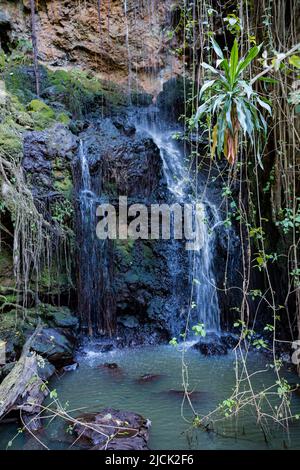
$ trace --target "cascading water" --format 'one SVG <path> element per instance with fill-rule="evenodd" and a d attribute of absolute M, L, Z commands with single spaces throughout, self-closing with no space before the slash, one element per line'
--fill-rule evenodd
<path fill-rule="evenodd" d="M 90 174 L 89 165 L 84 145 L 81 139 L 79 149 L 79 170 L 80 176 L 78 179 L 77 185 L 79 208 L 79 213 L 77 226 L 78 252 L 79 257 L 78 268 L 78 307 L 81 318 L 82 327 L 88 330 L 90 336 L 101 333 L 113 333 L 115 326 L 115 306 L 112 283 L 112 278 L 111 247 L 108 240 L 99 240 L 96 235 L 96 207 L 102 202 L 100 197 L 95 194 L 92 189 L 92 179 Z"/>
<path fill-rule="evenodd" d="M 189 176 L 184 159 L 185 157 L 184 152 L 179 146 L 174 138 L 175 130 L 172 131 L 155 118 L 155 112 L 150 112 L 150 119 L 149 115 L 138 124 L 137 128 L 147 133 L 152 139 L 160 150 L 160 154 L 163 164 L 164 173 L 168 188 L 176 202 L 181 204 L 186 203 L 196 204 L 200 207 L 203 217 L 199 218 L 195 218 L 197 225 L 197 230 L 202 242 L 202 247 L 197 251 L 190 251 L 186 253 L 189 258 L 190 281 L 192 288 L 191 311 L 190 319 L 194 323 L 200 322 L 204 324 L 207 331 L 220 331 L 220 312 L 216 284 L 213 267 L 214 263 L 215 241 L 216 243 L 214 231 L 209 228 L 214 227 L 220 223 L 218 212 L 215 206 L 207 199 L 200 201 L 193 197 L 189 187 Z M 175 256 L 171 261 L 170 272 L 178 274 L 178 256 Z M 176 291 L 178 284 L 175 279 L 173 283 L 175 290 L 174 295 L 176 295 Z"/>

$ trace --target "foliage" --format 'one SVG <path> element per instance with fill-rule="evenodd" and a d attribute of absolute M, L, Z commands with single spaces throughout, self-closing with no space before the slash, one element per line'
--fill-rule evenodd
<path fill-rule="evenodd" d="M 216 120 L 212 133 L 212 142 L 211 155 L 214 156 L 216 149 L 219 156 L 223 153 L 230 164 L 235 164 L 239 147 L 239 131 L 243 131 L 245 136 L 248 136 L 252 144 L 258 145 L 257 154 L 258 160 L 261 166 L 260 149 L 260 140 L 255 138 L 260 136 L 267 137 L 267 123 L 262 113 L 261 107 L 271 113 L 271 107 L 265 100 L 261 99 L 258 93 L 253 90 L 249 80 L 245 80 L 243 77 L 260 51 L 261 46 L 253 46 L 245 56 L 239 59 L 238 43 L 236 39 L 231 51 L 230 58 L 226 59 L 219 45 L 215 40 L 211 39 L 214 50 L 218 57 L 216 68 L 206 63 L 202 63 L 202 67 L 210 71 L 215 78 L 204 83 L 200 91 L 199 98 L 203 103 L 198 109 L 193 122 L 197 124 L 204 115 L 211 114 Z"/>
<path fill-rule="evenodd" d="M 28 104 L 27 109 L 31 116 L 34 122 L 35 128 L 38 130 L 42 130 L 50 126 L 55 122 L 56 116 L 54 110 L 50 108 L 47 104 L 40 100 L 34 99 Z"/>
<path fill-rule="evenodd" d="M 205 337 L 206 335 L 205 325 L 202 323 L 198 323 L 192 327 L 192 330 L 196 336 L 198 336 Z"/>

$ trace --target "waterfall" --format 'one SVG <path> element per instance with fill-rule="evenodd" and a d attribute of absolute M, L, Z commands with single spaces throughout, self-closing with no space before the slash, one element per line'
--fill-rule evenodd
<path fill-rule="evenodd" d="M 199 322 L 204 324 L 207 331 L 220 331 L 220 311 L 214 273 L 214 259 L 216 236 L 215 238 L 214 228 L 221 223 L 217 210 L 213 203 L 206 198 L 201 201 L 192 195 L 191 189 L 189 185 L 189 175 L 185 163 L 185 156 L 184 152 L 177 143 L 174 137 L 176 130 L 172 131 L 159 121 L 159 119 L 155 119 L 152 114 L 149 119 L 149 115 L 139 121 L 137 128 L 147 133 L 152 139 L 159 149 L 163 165 L 163 169 L 168 188 L 176 202 L 183 204 L 184 203 L 198 204 L 202 208 L 203 218 L 196 218 L 197 229 L 203 242 L 202 247 L 199 251 L 187 251 L 185 255 L 189 257 L 189 274 L 192 292 L 191 307 L 191 322 L 195 323 Z M 179 271 L 173 267 L 178 263 L 178 257 L 172 257 L 170 269 L 170 273 Z M 178 289 L 178 281 L 172 284 Z"/>
<path fill-rule="evenodd" d="M 88 162 L 86 157 L 82 140 L 80 140 L 79 149 L 79 156 L 81 164 L 82 183 L 83 191 L 82 195 L 86 191 L 90 191 L 91 189 L 91 181 L 89 167 Z M 83 198 L 84 201 L 87 198 Z"/>
<path fill-rule="evenodd" d="M 111 245 L 108 240 L 99 240 L 96 235 L 96 211 L 97 205 L 104 201 L 93 190 L 92 179 L 90 173 L 88 160 L 82 139 L 79 146 L 78 160 L 79 166 L 79 178 L 77 178 L 78 206 L 77 222 L 78 256 L 78 308 L 81 318 L 82 327 L 87 330 L 90 336 L 97 334 L 107 333 L 111 334 L 114 330 L 115 326 L 115 302 L 113 293 L 112 280 Z"/>

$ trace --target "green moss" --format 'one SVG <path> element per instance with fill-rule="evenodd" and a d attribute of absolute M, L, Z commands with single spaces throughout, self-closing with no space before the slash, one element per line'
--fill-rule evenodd
<path fill-rule="evenodd" d="M 27 70 L 23 67 L 10 66 L 6 67 L 3 77 L 8 91 L 13 95 L 17 97 L 23 104 L 27 104 L 30 101 L 35 98 L 35 85 L 34 81 L 27 72 Z"/>
<path fill-rule="evenodd" d="M 53 173 L 55 178 L 54 187 L 57 191 L 64 193 L 65 197 L 70 198 L 72 195 L 73 187 L 73 183 L 71 177 L 68 175 L 60 177 L 60 174 L 62 173 L 54 171 Z"/>
<path fill-rule="evenodd" d="M 70 122 L 70 118 L 67 114 L 67 113 L 62 112 L 57 115 L 56 119 L 63 124 L 68 125 Z"/>
<path fill-rule="evenodd" d="M 13 259 L 11 250 L 10 250 L 1 244 L 0 251 L 0 293 L 5 294 L 8 288 L 15 286 L 15 283 L 13 273 Z"/>
<path fill-rule="evenodd" d="M 71 287 L 69 278 L 66 272 L 62 272 L 64 271 L 62 267 L 58 267 L 53 263 L 49 270 L 46 266 L 41 273 L 39 281 L 39 291 L 41 292 L 55 294 L 59 294 L 63 291 L 69 290 Z"/>
<path fill-rule="evenodd" d="M 21 135 L 18 131 L 14 128 L 13 123 L 5 122 L 7 123 L 0 124 L 0 145 L 1 153 L 3 153 L 5 157 L 15 159 L 21 158 L 23 149 Z"/>
<path fill-rule="evenodd" d="M 55 121 L 56 117 L 54 110 L 50 108 L 47 104 L 40 100 L 34 99 L 28 104 L 27 108 L 33 120 L 36 130 L 42 130 L 51 125 Z"/>
<path fill-rule="evenodd" d="M 135 241 L 130 239 L 128 240 L 116 240 L 115 243 L 116 249 L 120 254 L 122 258 L 122 259 L 126 264 L 130 264 L 132 262 L 135 243 Z"/>
<path fill-rule="evenodd" d="M 3 50 L 0 50 L 0 72 L 3 72 L 5 69 L 6 60 L 6 56 Z"/>

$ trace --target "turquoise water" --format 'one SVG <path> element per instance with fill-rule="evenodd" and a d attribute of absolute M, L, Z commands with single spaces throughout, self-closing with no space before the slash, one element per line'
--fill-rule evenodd
<path fill-rule="evenodd" d="M 76 371 L 65 373 L 63 377 L 55 377 L 50 382 L 50 389 L 56 389 L 61 403 L 68 402 L 70 409 L 76 409 L 74 416 L 86 411 L 99 411 L 106 407 L 133 411 L 141 414 L 152 421 L 149 445 L 150 449 L 183 449 L 267 449 L 300 448 L 300 421 L 290 424 L 290 435 L 278 428 L 272 430 L 267 444 L 251 410 L 240 417 L 238 422 L 229 420 L 224 424 L 220 423 L 216 428 L 221 435 L 213 432 L 208 433 L 200 429 L 187 432 L 190 427 L 189 421 L 192 415 L 190 408 L 187 404 L 182 407 L 182 395 L 176 391 L 181 390 L 181 352 L 170 346 L 145 347 L 136 349 L 98 353 L 94 344 L 83 355 L 78 357 L 79 367 Z M 187 359 L 189 366 L 189 389 L 195 391 L 192 401 L 196 411 L 202 415 L 209 413 L 221 402 L 230 396 L 234 381 L 234 355 L 219 357 L 205 357 L 190 348 L 187 352 Z M 59 420 L 55 420 L 37 436 L 50 448 L 55 449 L 69 448 L 71 441 L 65 432 L 67 425 Z M 8 442 L 16 433 L 16 425 L 1 425 L 0 430 L 0 448 L 5 448 Z M 270 370 L 253 377 L 254 386 L 268 386 L 274 383 L 274 372 Z M 39 445 L 27 435 L 21 434 L 13 443 L 12 448 L 35 448 Z M 267 361 L 259 352 L 249 357 L 249 368 L 253 370 L 264 369 Z M 139 378 L 145 374 L 161 375 L 152 382 L 140 382 Z M 300 414 L 300 398 L 293 395 L 292 402 L 293 411 Z M 100 366 L 106 363 L 118 363 L 119 369 L 111 370 Z M 294 383 L 298 380 L 293 373 L 287 371 L 285 375 L 290 383 Z"/>

